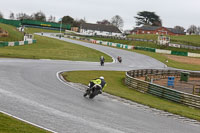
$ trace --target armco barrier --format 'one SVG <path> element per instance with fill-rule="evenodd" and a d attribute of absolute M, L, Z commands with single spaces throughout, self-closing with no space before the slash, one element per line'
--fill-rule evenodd
<path fill-rule="evenodd" d="M 192 53 L 188 52 L 188 56 L 191 57 L 200 57 L 200 54 L 194 53 Z"/>
<path fill-rule="evenodd" d="M 18 27 L 22 26 L 21 25 L 21 21 L 19 20 L 12 20 L 0 18 L 0 23 L 2 23 L 12 25 Z"/>
<path fill-rule="evenodd" d="M 133 89 L 135 89 L 143 93 L 147 93 L 150 94 L 166 99 L 179 103 L 190 106 L 198 108 L 200 108 L 200 96 L 198 96 L 182 92 L 172 89 L 162 86 L 152 83 L 135 78 L 137 77 L 144 76 L 148 74 L 158 74 L 171 76 L 172 75 L 180 75 L 181 71 L 175 70 L 162 70 L 148 69 L 144 69 L 142 70 L 134 70 L 126 72 L 125 83 L 127 86 Z M 193 77 L 200 77 L 200 73 L 192 72 L 190 72 L 190 76 Z"/>
<path fill-rule="evenodd" d="M 155 53 L 156 52 L 157 53 L 170 54 L 171 54 L 171 50 L 166 50 L 156 49 Z"/>
<path fill-rule="evenodd" d="M 188 52 L 184 52 L 176 51 L 171 51 L 171 54 L 174 55 L 184 56 L 188 56 Z"/>
<path fill-rule="evenodd" d="M 50 27 L 47 29 L 53 29 L 55 28 L 60 29 L 60 25 L 59 23 L 49 22 L 40 21 L 34 20 L 22 19 L 24 20 L 12 20 L 0 18 L 0 23 L 2 23 L 12 25 L 18 27 L 20 27 L 22 25 L 26 25 L 26 27 L 39 27 L 37 28 L 44 27 Z M 62 29 L 66 29 L 70 30 L 71 29 L 71 25 L 67 24 L 68 25 L 62 24 Z"/>
<path fill-rule="evenodd" d="M 0 47 L 11 46 L 15 46 L 24 45 L 36 43 L 36 40 L 31 40 L 27 41 L 23 41 L 9 42 L 0 42 Z"/>

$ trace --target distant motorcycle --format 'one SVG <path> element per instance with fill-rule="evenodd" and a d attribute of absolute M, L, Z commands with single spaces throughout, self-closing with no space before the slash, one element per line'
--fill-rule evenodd
<path fill-rule="evenodd" d="M 100 65 L 103 66 L 104 66 L 104 62 L 105 60 L 103 56 L 101 56 L 100 59 Z"/>
<path fill-rule="evenodd" d="M 104 66 L 104 61 L 100 61 L 100 65 L 103 66 Z"/>
<path fill-rule="evenodd" d="M 83 96 L 86 97 L 88 95 L 90 99 L 92 99 L 99 94 L 103 93 L 101 92 L 101 88 L 102 89 L 100 85 L 94 85 L 92 88 L 88 88 L 84 94 Z"/>
<path fill-rule="evenodd" d="M 122 62 L 122 59 L 119 55 L 117 58 L 120 63 Z"/>

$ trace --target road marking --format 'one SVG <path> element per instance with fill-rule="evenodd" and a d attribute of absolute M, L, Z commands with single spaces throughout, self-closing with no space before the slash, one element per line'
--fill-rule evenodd
<path fill-rule="evenodd" d="M 10 114 L 6 112 L 2 111 L 0 111 L 0 113 L 2 113 L 12 117 L 19 120 L 32 125 L 36 127 L 38 127 L 45 130 L 51 132 L 56 133 L 58 133 L 54 131 L 47 128 L 41 126 L 28 121 L 18 117 Z"/>
<path fill-rule="evenodd" d="M 64 72 L 64 70 L 62 71 L 60 71 L 56 73 L 57 79 L 66 85 L 71 87 L 76 90 L 83 92 L 85 92 L 73 86 L 66 82 L 65 81 L 63 77 L 64 76 L 60 76 L 62 72 Z"/>

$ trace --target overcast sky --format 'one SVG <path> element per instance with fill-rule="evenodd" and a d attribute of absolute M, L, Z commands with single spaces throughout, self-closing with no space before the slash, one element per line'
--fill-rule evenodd
<path fill-rule="evenodd" d="M 33 13 L 40 11 L 44 12 L 47 18 L 51 15 L 55 16 L 57 20 L 62 17 L 68 15 L 76 19 L 85 18 L 88 23 L 94 23 L 101 20 L 106 19 L 110 20 L 113 16 L 118 15 L 122 17 L 124 21 L 124 25 L 123 29 L 131 29 L 136 26 L 134 16 L 136 16 L 138 12 L 143 11 L 149 11 L 154 12 L 162 19 L 163 26 L 168 27 L 173 27 L 177 25 L 182 26 L 187 29 L 191 25 L 193 24 L 200 27 L 200 0 L 168 0 L 164 1 L 160 0 L 0 0 L 0 11 L 4 16 L 4 18 L 8 18 L 11 12 L 18 13 L 22 12 L 30 15 Z"/>

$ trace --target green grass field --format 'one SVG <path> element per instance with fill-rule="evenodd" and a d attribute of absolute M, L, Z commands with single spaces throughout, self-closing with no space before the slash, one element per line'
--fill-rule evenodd
<path fill-rule="evenodd" d="M 182 44 L 191 45 L 195 46 L 199 46 L 200 48 L 200 35 L 187 35 L 183 36 L 171 36 L 171 41 L 175 43 Z"/>
<path fill-rule="evenodd" d="M 94 61 L 98 62 L 101 55 L 103 55 L 106 59 L 107 62 L 112 61 L 111 57 L 105 54 L 89 48 L 74 44 L 58 40 L 45 37 L 43 37 L 35 35 L 35 40 L 36 38 L 37 42 L 36 44 L 27 45 L 12 47 L 4 47 L 0 48 L 0 57 L 11 57 L 22 58 L 41 59 L 58 59 L 63 60 L 82 61 Z"/>
<path fill-rule="evenodd" d="M 148 34 L 139 34 L 137 35 L 129 35 L 126 37 L 131 38 L 136 38 L 141 39 L 154 40 L 156 41 L 158 39 L 158 35 Z"/>
<path fill-rule="evenodd" d="M 25 32 L 30 34 L 37 33 L 45 32 L 50 33 L 60 33 L 60 31 L 58 30 L 50 30 L 46 29 L 34 28 L 25 28 Z M 64 33 L 64 31 L 61 32 Z"/>
<path fill-rule="evenodd" d="M 109 56 L 103 53 L 96 50 L 75 44 L 70 43 L 63 41 L 58 40 L 40 36 L 36 35 L 35 36 L 36 41 L 37 39 L 37 43 L 35 44 L 19 46 L 11 47 L 1 47 L 0 50 L 0 57 L 8 57 L 21 58 L 40 59 L 56 59 L 63 60 L 82 61 L 86 61 L 99 62 L 99 59 L 102 54 L 105 58 L 107 62 L 111 62 L 112 58 Z M 27 28 L 26 31 L 27 33 L 42 32 L 56 32 L 54 31 L 41 29 L 31 28 Z M 11 26 L 7 26 L 10 28 L 14 30 L 15 28 Z"/>
<path fill-rule="evenodd" d="M 172 43 L 183 44 L 195 46 L 200 46 L 200 36 L 198 35 L 183 35 L 179 36 L 169 36 Z M 151 40 L 151 39 L 156 41 L 158 39 L 158 35 L 140 34 L 142 35 L 129 35 L 128 37 L 132 38 L 136 38 L 145 39 Z"/>
<path fill-rule="evenodd" d="M 72 82 L 81 83 L 87 85 L 91 79 L 93 79 L 97 77 L 104 76 L 105 79 L 107 83 L 107 85 L 104 90 L 106 92 L 110 94 L 114 95 L 130 100 L 134 101 L 138 103 L 142 104 L 155 108 L 169 112 L 193 119 L 200 121 L 200 109 L 191 108 L 183 105 L 179 104 L 166 100 L 158 98 L 158 97 L 147 94 L 144 94 L 131 89 L 124 85 L 125 72 L 113 71 L 75 71 L 73 72 L 65 72 L 63 75 L 65 79 Z"/>
<path fill-rule="evenodd" d="M 2 28 L 2 29 L 7 31 L 9 34 L 9 36 L 7 37 L 0 37 L 0 41 L 19 41 L 23 40 L 23 33 L 19 32 L 16 28 L 16 27 L 9 25 L 1 23 L 0 24 L 0 28 Z"/>
<path fill-rule="evenodd" d="M 1 113 L 0 114 L 0 133 L 48 133 L 48 131 L 46 131 L 37 127 L 31 125 L 24 122 L 20 121 L 16 119 Z"/>

